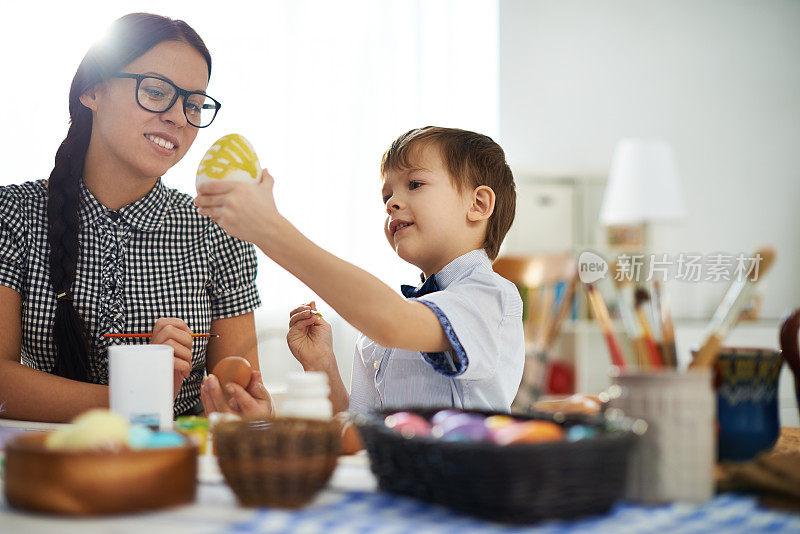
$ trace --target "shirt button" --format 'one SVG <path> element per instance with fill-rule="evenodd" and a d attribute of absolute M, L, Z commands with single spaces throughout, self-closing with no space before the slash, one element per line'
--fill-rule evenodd
<path fill-rule="evenodd" d="M 379 363 L 380 362 L 376 361 L 374 363 L 374 369 L 377 371 L 379 368 Z"/>

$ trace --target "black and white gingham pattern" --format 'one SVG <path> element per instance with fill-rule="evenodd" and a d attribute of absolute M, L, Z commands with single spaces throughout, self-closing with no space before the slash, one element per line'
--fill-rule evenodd
<path fill-rule="evenodd" d="M 167 188 L 160 181 L 145 197 L 115 212 L 103 207 L 82 183 L 80 253 L 76 279 L 72 289 L 75 304 L 93 337 L 94 349 L 91 358 L 91 381 L 100 384 L 108 384 L 107 346 L 111 343 L 128 343 L 132 341 L 102 338 L 105 333 L 150 332 L 159 317 L 177 317 L 184 320 L 193 332 L 208 332 L 212 320 L 246 313 L 261 305 L 255 285 L 256 259 L 254 247 L 228 236 L 215 223 L 198 215 L 189 196 Z M 0 284 L 12 288 L 22 296 L 22 362 L 34 368 L 49 372 L 53 368 L 56 351 L 51 335 L 56 299 L 49 278 L 46 207 L 47 186 L 44 180 L 0 188 Z M 193 347 L 191 375 L 184 383 L 175 402 L 175 414 L 181 413 L 198 402 L 200 385 L 204 376 L 207 339 L 195 339 Z"/>

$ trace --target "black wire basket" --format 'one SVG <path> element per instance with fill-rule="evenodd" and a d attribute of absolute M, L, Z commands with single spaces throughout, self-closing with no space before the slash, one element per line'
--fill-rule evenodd
<path fill-rule="evenodd" d="M 399 411 L 409 411 L 429 419 L 439 410 L 410 408 L 356 416 L 354 420 L 359 430 L 381 490 L 417 498 L 490 520 L 509 523 L 530 523 L 549 518 L 569 518 L 606 512 L 624 493 L 630 452 L 638 435 L 646 431 L 646 423 L 616 414 L 591 416 L 538 413 L 514 417 L 520 420 L 546 420 L 562 425 L 565 429 L 578 424 L 594 427 L 596 436 L 575 441 L 501 445 L 486 441 L 454 442 L 427 436 L 406 437 L 384 425 L 384 417 Z M 492 412 L 468 411 L 485 416 L 501 414 Z"/>

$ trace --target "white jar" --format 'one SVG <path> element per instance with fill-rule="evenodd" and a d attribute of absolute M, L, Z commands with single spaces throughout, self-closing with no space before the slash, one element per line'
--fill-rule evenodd
<path fill-rule="evenodd" d="M 327 375 L 322 372 L 306 372 L 304 373 L 295 373 L 289 376 L 285 397 L 281 405 L 280 415 L 286 417 L 295 417 L 326 420 L 332 419 L 332 407 L 329 397 L 329 388 Z"/>

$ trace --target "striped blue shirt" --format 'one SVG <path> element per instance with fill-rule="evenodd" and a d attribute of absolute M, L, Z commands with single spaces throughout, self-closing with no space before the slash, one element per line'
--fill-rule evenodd
<path fill-rule="evenodd" d="M 441 290 L 415 299 L 431 308 L 439 319 L 454 350 L 441 353 L 425 353 L 381 346 L 362 334 L 357 340 L 351 382 L 350 413 L 365 413 L 372 409 L 387 410 L 409 407 L 448 407 L 502 411 L 509 411 L 521 381 L 524 362 L 524 339 L 522 321 L 522 301 L 515 285 L 492 271 L 491 262 L 482 248 L 456 258 L 435 275 L 437 285 Z"/>

